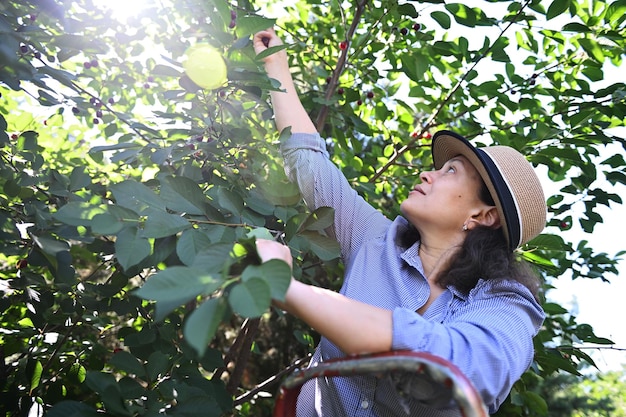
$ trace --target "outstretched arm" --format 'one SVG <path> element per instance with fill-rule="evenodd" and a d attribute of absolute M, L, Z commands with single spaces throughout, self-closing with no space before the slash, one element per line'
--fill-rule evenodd
<path fill-rule="evenodd" d="M 316 133 L 317 131 L 307 112 L 302 105 L 297 94 L 288 64 L 286 51 L 284 49 L 264 58 L 265 69 L 269 77 L 277 80 L 281 83 L 281 91 L 270 91 L 271 99 L 276 121 L 277 129 L 280 131 L 287 127 L 291 127 L 291 131 L 295 133 Z M 254 50 L 258 54 L 264 51 L 270 47 L 282 45 L 282 42 L 273 29 L 268 29 L 255 34 L 253 41 Z"/>
<path fill-rule="evenodd" d="M 392 342 L 392 311 L 379 308 L 346 297 L 333 291 L 305 284 L 292 279 L 286 294 L 284 303 L 275 301 L 275 305 L 300 318 L 333 343 L 346 354 L 358 354 L 382 352 L 391 350 Z M 291 254 L 289 248 L 279 243 L 268 240 L 256 240 L 257 252 L 263 262 L 273 259 L 280 259 L 291 265 Z"/>

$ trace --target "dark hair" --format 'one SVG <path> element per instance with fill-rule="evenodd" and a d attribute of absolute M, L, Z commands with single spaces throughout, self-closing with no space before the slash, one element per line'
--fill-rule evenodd
<path fill-rule="evenodd" d="M 463 244 L 458 249 L 446 269 L 442 270 L 437 279 L 437 283 L 443 287 L 452 286 L 466 294 L 475 287 L 479 279 L 490 280 L 511 280 L 519 282 L 530 290 L 536 300 L 539 301 L 540 282 L 537 275 L 526 262 L 518 258 L 517 254 L 509 249 L 507 242 L 501 229 L 495 229 L 484 226 L 479 226 L 467 231 Z M 400 238 L 400 244 L 408 248 L 419 239 L 419 232 L 412 225 Z M 484 183 L 480 191 L 480 197 L 483 202 L 490 205 L 495 205 Z"/>

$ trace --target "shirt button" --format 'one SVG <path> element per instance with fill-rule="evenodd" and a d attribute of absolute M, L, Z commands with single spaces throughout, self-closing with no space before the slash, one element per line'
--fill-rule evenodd
<path fill-rule="evenodd" d="M 361 403 L 361 408 L 366 409 L 369 407 L 369 402 L 367 400 L 363 400 Z"/>

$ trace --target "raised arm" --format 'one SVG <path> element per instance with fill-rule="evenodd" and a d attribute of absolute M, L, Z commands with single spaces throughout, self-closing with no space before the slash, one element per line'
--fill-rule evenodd
<path fill-rule="evenodd" d="M 280 131 L 287 127 L 291 127 L 291 131 L 295 133 L 316 133 L 317 131 L 308 114 L 300 102 L 289 67 L 287 57 L 286 51 L 283 49 L 264 58 L 265 69 L 269 77 L 278 80 L 281 85 L 281 91 L 273 91 L 270 93 L 276 121 L 277 129 Z M 253 38 L 254 51 L 258 54 L 273 46 L 279 46 L 283 43 L 272 28 L 258 33 Z"/>

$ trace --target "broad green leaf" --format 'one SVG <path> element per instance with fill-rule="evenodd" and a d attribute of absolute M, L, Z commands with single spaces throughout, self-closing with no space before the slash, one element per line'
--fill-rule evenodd
<path fill-rule="evenodd" d="M 147 209 L 144 213 L 146 214 L 146 218 L 139 235 L 146 238 L 159 238 L 173 235 L 191 227 L 191 223 L 179 215 L 156 210 Z"/>
<path fill-rule="evenodd" d="M 548 9 L 546 15 L 546 19 L 549 20 L 565 12 L 569 8 L 571 0 L 553 0 Z"/>
<path fill-rule="evenodd" d="M 184 266 L 172 266 L 149 277 L 145 284 L 134 293 L 144 299 L 156 301 L 157 303 L 161 301 L 175 301 L 178 306 L 200 295 L 210 294 L 221 286 L 222 281 L 217 279 L 212 275 L 197 269 Z"/>
<path fill-rule="evenodd" d="M 274 299 L 283 301 L 287 290 L 291 282 L 291 270 L 288 264 L 281 260 L 273 259 L 260 265 L 248 265 L 241 274 L 242 281 L 246 282 L 254 278 L 262 278 L 270 287 L 271 298 Z"/>
<path fill-rule="evenodd" d="M 577 40 L 581 46 L 588 55 L 599 63 L 603 63 L 605 59 L 605 56 L 599 43 L 592 39 L 582 38 Z"/>
<path fill-rule="evenodd" d="M 70 247 L 68 243 L 64 241 L 59 240 L 51 236 L 43 236 L 31 235 L 31 237 L 37 246 L 45 253 L 51 255 L 55 257 L 58 253 L 65 252 L 69 251 Z"/>
<path fill-rule="evenodd" d="M 54 404 L 52 408 L 45 413 L 46 417 L 99 417 L 101 413 L 100 413 L 94 408 L 82 402 L 76 401 L 70 401 L 66 400 Z"/>
<path fill-rule="evenodd" d="M 165 202 L 152 190 L 143 184 L 132 180 L 127 180 L 120 183 L 114 184 L 110 187 L 113 194 L 118 205 L 133 210 L 138 213 L 141 213 L 145 210 L 152 209 L 165 211 L 166 207 Z"/>
<path fill-rule="evenodd" d="M 123 229 L 124 223 L 114 216 L 108 213 L 102 213 L 94 216 L 91 222 L 91 227 L 93 232 L 97 234 L 106 235 L 113 235 L 117 233 Z"/>
<path fill-rule="evenodd" d="M 145 367 L 146 371 L 146 375 L 150 381 L 155 381 L 161 376 L 166 374 L 170 365 L 169 356 L 164 353 L 159 351 L 156 351 L 151 354 L 146 362 Z"/>
<path fill-rule="evenodd" d="M 193 262 L 192 267 L 207 273 L 219 274 L 228 265 L 234 261 L 231 258 L 231 253 L 233 249 L 233 243 L 217 243 L 211 245 L 209 248 L 197 253 Z"/>
<path fill-rule="evenodd" d="M 266 29 L 271 28 L 275 25 L 277 19 L 270 19 L 259 16 L 250 15 L 246 16 L 240 16 L 237 18 L 236 33 L 239 38 L 244 38 Z"/>
<path fill-rule="evenodd" d="M 315 232 L 304 232 L 297 235 L 306 240 L 310 246 L 311 250 L 322 260 L 326 261 L 340 257 L 340 248 L 339 244 L 336 240 L 319 234 Z"/>
<path fill-rule="evenodd" d="M 263 280 L 259 278 L 252 278 L 245 282 L 242 282 L 233 287 L 229 294 L 228 300 L 231 307 L 234 312 L 244 317 L 259 317 L 270 307 L 271 297 L 271 293 L 269 285 Z"/>
<path fill-rule="evenodd" d="M 69 225 L 76 226 L 88 226 L 95 215 L 105 213 L 105 207 L 98 205 L 98 206 L 85 202 L 69 202 L 60 208 L 57 212 L 52 215 L 55 219 Z"/>
<path fill-rule="evenodd" d="M 329 207 L 319 207 L 306 218 L 299 228 L 299 231 L 320 231 L 325 229 L 333 225 L 335 212 L 333 208 Z"/>
<path fill-rule="evenodd" d="M 451 24 L 451 20 L 449 15 L 446 13 L 442 11 L 435 11 L 431 12 L 431 17 L 444 29 L 450 29 Z"/>
<path fill-rule="evenodd" d="M 42 363 L 38 360 L 30 362 L 30 388 L 30 392 L 33 392 L 40 384 L 42 375 L 43 367 Z"/>
<path fill-rule="evenodd" d="M 284 45 L 279 45 L 270 47 L 258 54 L 255 57 L 257 61 L 260 61 L 269 56 L 275 53 L 288 48 L 291 46 L 288 44 L 282 44 Z"/>
<path fill-rule="evenodd" d="M 164 201 L 167 207 L 173 211 L 195 215 L 202 215 L 206 213 L 207 199 L 203 192 L 200 188 L 197 183 L 186 177 L 179 176 L 175 177 L 170 176 L 161 180 L 161 185 L 160 196 Z"/>
<path fill-rule="evenodd" d="M 149 241 L 145 238 L 138 235 L 138 230 L 135 228 L 128 228 L 121 231 L 117 236 L 115 242 L 115 249 L 116 257 L 119 263 L 126 270 L 142 261 L 145 258 L 150 255 L 152 247 Z"/>
<path fill-rule="evenodd" d="M 236 193 L 223 187 L 218 189 L 217 196 L 218 204 L 227 211 L 233 214 L 240 215 L 244 208 L 244 204 L 242 198 Z"/>
<path fill-rule="evenodd" d="M 112 356 L 109 363 L 116 368 L 129 374 L 133 374 L 139 377 L 144 377 L 146 373 L 145 367 L 135 356 L 130 353 L 126 351 L 120 351 Z"/>
<path fill-rule="evenodd" d="M 211 242 L 206 233 L 196 229 L 188 229 L 181 234 L 176 245 L 176 253 L 180 260 L 187 266 L 192 266 L 198 253 L 207 250 L 211 246 Z"/>
<path fill-rule="evenodd" d="M 219 297 L 217 298 L 212 298 L 204 302 L 190 314 L 185 322 L 183 332 L 185 339 L 196 351 L 199 357 L 203 356 L 209 344 L 214 337 L 218 327 L 224 318 L 227 311 L 228 305 L 224 298 Z"/>

